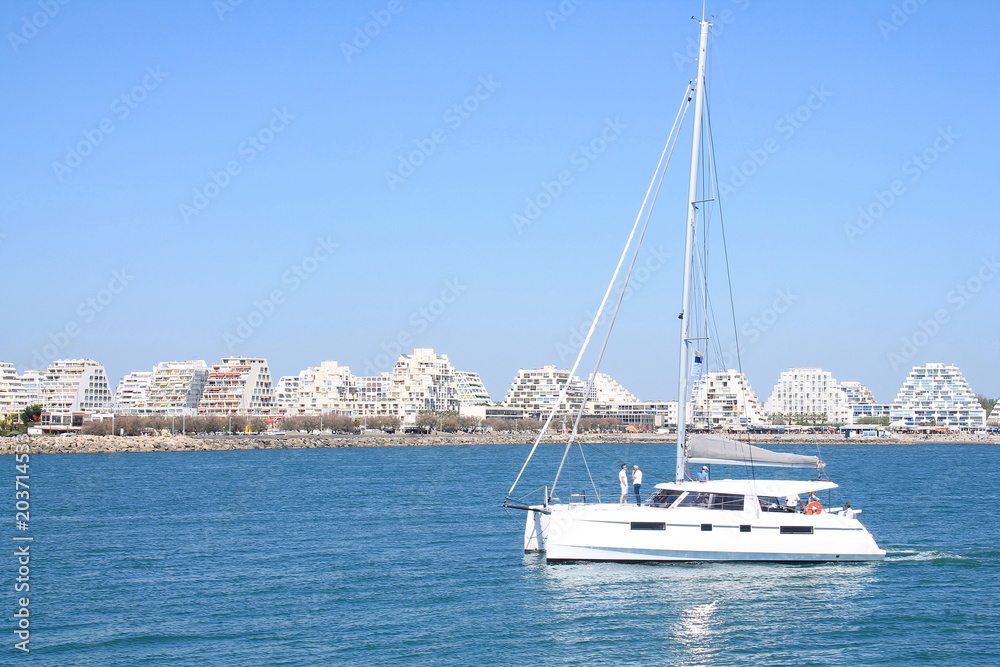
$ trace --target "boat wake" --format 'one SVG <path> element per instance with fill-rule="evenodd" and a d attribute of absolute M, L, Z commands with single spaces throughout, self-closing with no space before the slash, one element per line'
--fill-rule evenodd
<path fill-rule="evenodd" d="M 918 561 L 931 562 L 944 564 L 945 563 L 961 561 L 979 560 L 978 556 L 967 555 L 963 555 L 936 550 L 917 551 L 903 550 L 897 551 L 890 549 L 887 552 L 886 561 L 891 562 Z"/>

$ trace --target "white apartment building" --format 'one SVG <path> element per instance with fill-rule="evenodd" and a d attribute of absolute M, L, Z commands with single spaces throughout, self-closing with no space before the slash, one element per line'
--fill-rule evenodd
<path fill-rule="evenodd" d="M 479 374 L 475 372 L 455 370 L 456 396 L 460 409 L 467 406 L 492 405 L 492 400 Z"/>
<path fill-rule="evenodd" d="M 1000 427 L 1000 407 L 997 406 L 1000 405 L 1000 401 L 996 404 L 988 415 L 986 424 L 990 427 Z"/>
<path fill-rule="evenodd" d="M 840 387 L 844 390 L 851 414 L 850 424 L 867 423 L 859 420 L 872 420 L 889 419 L 889 405 L 878 404 L 872 392 L 866 385 L 856 381 L 845 381 L 840 383 Z"/>
<path fill-rule="evenodd" d="M 0 361 L 0 420 L 9 415 L 15 415 L 24 410 L 27 406 L 23 404 L 23 398 L 21 384 L 21 379 L 12 363 Z"/>
<path fill-rule="evenodd" d="M 29 406 L 41 404 L 41 382 L 46 372 L 39 370 L 28 370 L 19 376 L 14 365 L 9 362 L 0 362 L 0 419 L 8 415 L 17 415 Z"/>
<path fill-rule="evenodd" d="M 84 416 L 88 413 L 108 412 L 112 409 L 113 400 L 103 365 L 90 359 L 74 359 L 70 360 L 57 360 L 48 366 L 41 384 L 42 429 L 51 430 L 66 430 L 75 429 L 82 425 Z"/>
<path fill-rule="evenodd" d="M 602 372 L 589 375 L 590 391 L 588 397 L 588 402 L 601 403 L 640 403 L 639 399 L 622 385 L 610 376 Z"/>
<path fill-rule="evenodd" d="M 455 367 L 451 365 L 447 355 L 438 355 L 430 348 L 416 348 L 412 355 L 401 354 L 393 367 L 391 384 L 389 388 L 389 399 L 398 405 L 398 415 L 404 424 L 414 424 L 420 411 L 457 411 L 459 407 Z"/>
<path fill-rule="evenodd" d="M 877 402 L 873 394 L 867 386 L 857 381 L 845 381 L 840 383 L 840 386 L 844 391 L 847 397 L 848 405 L 852 406 L 861 405 L 875 405 Z"/>
<path fill-rule="evenodd" d="M 350 367 L 339 365 L 337 361 L 323 361 L 319 366 L 306 368 L 297 375 L 298 387 L 295 402 L 289 405 L 287 414 L 315 415 L 331 413 L 339 415 L 353 416 L 358 410 L 355 387 L 355 378 L 351 372 Z"/>
<path fill-rule="evenodd" d="M 153 372 L 149 371 L 137 371 L 125 375 L 119 383 L 116 390 L 113 409 L 114 413 L 118 415 L 129 415 L 138 416 L 150 414 L 149 401 L 149 393 Z"/>
<path fill-rule="evenodd" d="M 554 365 L 547 365 L 537 369 L 519 369 L 519 370 L 503 401 L 503 406 L 522 409 L 526 417 L 543 420 L 557 403 L 565 386 L 567 392 L 565 400 L 558 405 L 558 412 L 571 412 L 578 410 L 583 398 L 585 385 L 575 376 L 571 376 L 568 369 L 559 369 Z"/>
<path fill-rule="evenodd" d="M 271 413 L 273 388 L 267 360 L 262 358 L 234 357 L 227 357 L 212 366 L 198 408 L 198 414 L 207 415 L 266 415 Z"/>
<path fill-rule="evenodd" d="M 376 376 L 359 376 L 354 378 L 355 401 L 354 408 L 354 416 L 358 417 L 377 416 L 400 417 L 399 404 L 390 397 L 390 390 L 393 383 L 393 374 L 388 372 L 384 372 Z"/>
<path fill-rule="evenodd" d="M 690 423 L 697 429 L 743 430 L 753 426 L 762 425 L 765 421 L 758 399 L 744 374 L 736 370 L 729 370 L 706 373 L 695 381 L 693 388 L 692 410 L 690 414 Z"/>
<path fill-rule="evenodd" d="M 335 361 L 323 361 L 320 366 L 307 369 L 299 374 L 298 402 L 294 408 L 289 407 L 287 414 L 310 414 L 331 413 L 356 417 L 398 417 L 404 425 L 413 425 L 422 411 L 458 411 L 464 406 L 492 404 L 478 373 L 455 370 L 445 354 L 436 354 L 432 348 L 416 348 L 412 354 L 400 354 L 391 371 L 375 376 L 354 376 L 348 366 L 341 366 Z"/>
<path fill-rule="evenodd" d="M 150 413 L 168 416 L 196 415 L 202 397 L 209 373 L 209 367 L 204 360 L 159 362 L 153 369 L 149 391 L 148 402 Z"/>
<path fill-rule="evenodd" d="M 780 374 L 779 380 L 764 406 L 764 412 L 770 417 L 778 415 L 792 416 L 799 415 L 825 415 L 826 422 L 844 424 L 849 423 L 852 415 L 845 392 L 831 373 L 820 368 L 792 368 Z"/>
<path fill-rule="evenodd" d="M 24 371 L 20 378 L 20 396 L 26 407 L 34 405 L 41 405 L 42 383 L 46 374 L 46 370 L 32 369 Z"/>
<path fill-rule="evenodd" d="M 281 376 L 274 386 L 273 402 L 276 413 L 282 415 L 291 414 L 295 414 L 295 409 L 299 400 L 299 391 L 301 384 L 301 374 L 293 376 Z"/>
<path fill-rule="evenodd" d="M 984 427 L 986 422 L 986 412 L 957 366 L 940 363 L 929 363 L 923 366 L 913 366 L 891 407 L 890 414 L 891 424 L 902 423 L 918 426 L 933 426 L 964 429 L 975 429 Z"/>
<path fill-rule="evenodd" d="M 658 401 L 651 401 L 623 402 L 588 402 L 585 408 L 585 414 L 589 417 L 617 419 L 623 425 L 647 431 L 665 427 L 675 427 L 678 419 L 678 405 L 677 401 L 662 402 Z"/>

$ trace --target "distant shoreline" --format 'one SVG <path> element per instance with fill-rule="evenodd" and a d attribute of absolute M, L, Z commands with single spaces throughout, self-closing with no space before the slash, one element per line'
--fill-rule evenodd
<path fill-rule="evenodd" d="M 101 436 L 81 435 L 70 437 L 28 436 L 29 453 L 98 453 L 208 451 L 272 449 L 367 447 L 396 447 L 454 445 L 532 444 L 537 436 L 533 434 L 499 434 L 363 435 L 310 435 L 306 434 L 211 436 L 165 435 L 143 436 Z M 1000 445 L 1000 438 L 993 436 L 910 436 L 890 438 L 860 437 L 845 438 L 814 435 L 753 436 L 748 442 L 765 447 L 770 444 L 875 445 L 965 444 L 987 443 Z M 576 440 L 583 443 L 652 443 L 673 444 L 673 435 L 605 433 L 607 434 L 581 434 Z M 0 441 L 0 455 L 15 453 L 15 437 L 2 437 Z M 565 435 L 557 433 L 544 436 L 542 443 L 565 443 Z"/>

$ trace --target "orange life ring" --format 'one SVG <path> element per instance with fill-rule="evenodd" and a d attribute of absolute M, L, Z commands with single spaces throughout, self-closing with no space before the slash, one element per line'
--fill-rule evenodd
<path fill-rule="evenodd" d="M 822 505 L 818 502 L 814 501 L 807 504 L 804 509 L 806 515 L 813 515 L 822 513 Z"/>

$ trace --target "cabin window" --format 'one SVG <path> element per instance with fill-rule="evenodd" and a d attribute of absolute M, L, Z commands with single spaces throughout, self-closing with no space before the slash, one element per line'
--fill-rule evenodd
<path fill-rule="evenodd" d="M 712 524 L 701 524 L 701 531 L 705 532 L 705 530 L 709 532 L 713 530 L 713 528 Z"/>
<path fill-rule="evenodd" d="M 655 507 L 660 507 L 665 508 L 671 506 L 683 492 L 678 490 L 671 490 L 658 490 L 650 500 L 648 505 Z"/>
<path fill-rule="evenodd" d="M 649 522 L 631 522 L 630 526 L 631 530 L 665 530 L 665 523 Z"/>
<path fill-rule="evenodd" d="M 693 492 L 688 492 L 680 501 L 677 506 L 680 507 L 707 507 L 711 494 L 707 493 Z"/>
<path fill-rule="evenodd" d="M 758 498 L 762 512 L 763 511 L 783 511 L 782 505 L 783 501 L 777 497 L 760 497 Z"/>
<path fill-rule="evenodd" d="M 749 525 L 740 525 L 740 532 L 744 532 L 747 533 L 751 532 L 751 526 Z"/>
<path fill-rule="evenodd" d="M 813 534 L 813 526 L 780 526 L 780 534 Z"/>
<path fill-rule="evenodd" d="M 742 511 L 744 507 L 744 496 L 732 494 L 711 494 L 711 498 L 708 504 L 709 509 Z"/>

